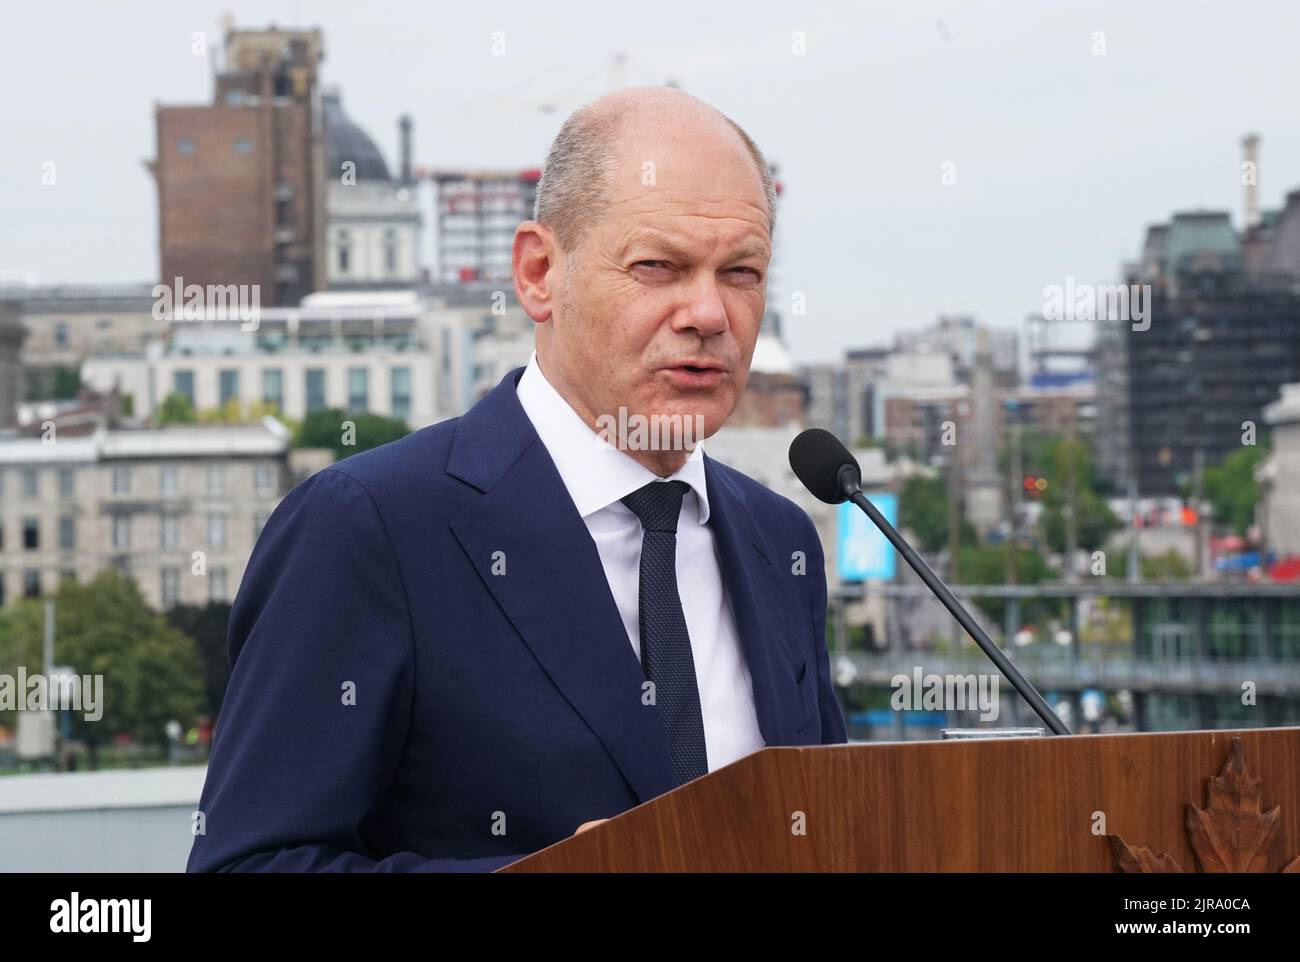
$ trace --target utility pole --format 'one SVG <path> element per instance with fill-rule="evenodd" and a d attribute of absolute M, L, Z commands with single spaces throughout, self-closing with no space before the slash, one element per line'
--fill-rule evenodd
<path fill-rule="evenodd" d="M 1127 581 L 1135 584 L 1141 582 L 1140 559 L 1138 538 L 1139 532 L 1137 475 L 1135 470 L 1130 470 L 1129 481 L 1130 535 L 1128 550 L 1127 569 Z"/>
<path fill-rule="evenodd" d="M 948 478 L 949 510 L 948 543 L 950 560 L 949 567 L 949 581 L 955 584 L 959 581 L 959 567 L 958 556 L 960 544 L 960 532 L 961 502 L 959 490 L 959 463 L 958 448 L 954 445 L 949 453 Z"/>
<path fill-rule="evenodd" d="M 1075 566 L 1075 557 L 1077 553 L 1078 532 L 1077 519 L 1077 435 L 1073 424 L 1066 442 L 1067 464 L 1065 518 L 1066 528 L 1066 583 L 1074 583 L 1078 580 Z"/>
<path fill-rule="evenodd" d="M 1019 406 L 1014 400 L 1007 404 L 1007 413 L 1011 421 L 1011 451 L 1009 476 L 1010 490 L 1010 532 L 1008 550 L 1008 584 L 1014 585 L 1018 584 L 1018 543 L 1023 507 L 1023 450 L 1022 427 L 1019 415 Z"/>

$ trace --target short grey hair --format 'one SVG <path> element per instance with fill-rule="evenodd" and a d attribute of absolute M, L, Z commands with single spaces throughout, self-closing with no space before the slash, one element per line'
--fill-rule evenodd
<path fill-rule="evenodd" d="M 597 218 L 609 199 L 609 188 L 614 170 L 614 144 L 630 111 L 625 106 L 589 105 L 577 110 L 567 118 L 550 147 L 537 189 L 532 219 L 552 229 L 563 252 L 570 254 L 576 250 L 585 229 Z M 738 134 L 755 164 L 762 183 L 766 201 L 770 238 L 775 226 L 776 192 L 770 166 L 751 137 L 732 119 L 710 107 Z"/>

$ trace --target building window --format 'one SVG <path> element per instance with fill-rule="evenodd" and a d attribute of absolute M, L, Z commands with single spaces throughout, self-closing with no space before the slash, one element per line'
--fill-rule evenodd
<path fill-rule="evenodd" d="M 254 487 L 257 494 L 262 495 L 268 495 L 273 493 L 274 483 L 274 474 L 271 466 L 266 464 L 258 464 L 254 466 Z"/>
<path fill-rule="evenodd" d="M 347 273 L 350 269 L 350 252 L 351 244 L 349 231 L 341 230 L 337 234 L 337 268 L 339 273 Z"/>
<path fill-rule="evenodd" d="M 228 591 L 227 572 L 224 567 L 219 567 L 209 570 L 210 601 L 219 603 L 228 601 Z"/>
<path fill-rule="evenodd" d="M 389 275 L 397 274 L 397 259 L 398 249 L 397 234 L 395 230 L 388 229 L 384 231 L 383 245 L 384 249 L 385 269 Z"/>
<path fill-rule="evenodd" d="M 37 497 L 39 492 L 39 478 L 38 469 L 34 468 L 25 468 L 22 473 L 23 481 L 24 496 L 29 499 Z"/>
<path fill-rule="evenodd" d="M 267 368 L 262 371 L 262 397 L 264 404 L 274 406 L 278 413 L 283 407 L 283 374 L 281 369 L 275 368 Z"/>
<path fill-rule="evenodd" d="M 348 411 L 353 412 L 366 412 L 369 406 L 368 383 L 368 370 L 364 368 L 348 368 Z"/>
<path fill-rule="evenodd" d="M 66 323 L 60 322 L 55 325 L 54 336 L 56 345 L 60 347 L 66 347 L 68 343 L 68 327 Z"/>
<path fill-rule="evenodd" d="M 61 498 L 70 498 L 74 496 L 75 492 L 75 477 L 74 470 L 70 468 L 61 468 L 59 471 L 59 494 Z"/>
<path fill-rule="evenodd" d="M 178 153 L 183 156 L 187 156 L 193 154 L 196 145 L 193 139 L 186 137 L 178 139 L 177 146 Z"/>
<path fill-rule="evenodd" d="M 391 415 L 396 418 L 408 418 L 411 410 L 411 380 L 409 367 L 396 367 L 391 369 Z"/>
<path fill-rule="evenodd" d="M 214 464 L 208 466 L 207 477 L 207 491 L 209 495 L 218 495 L 225 493 L 225 470 L 224 465 L 218 464 Z"/>
<path fill-rule="evenodd" d="M 165 465 L 160 467 L 160 493 L 165 496 L 173 496 L 177 494 L 179 486 L 178 483 L 178 467 L 174 465 Z"/>
<path fill-rule="evenodd" d="M 115 467 L 112 471 L 111 491 L 116 494 L 125 493 L 129 493 L 131 484 L 131 472 L 129 467 Z"/>
<path fill-rule="evenodd" d="M 160 548 L 165 549 L 174 549 L 178 547 L 180 525 L 178 516 L 173 515 L 163 515 L 160 520 Z"/>
<path fill-rule="evenodd" d="M 39 523 L 37 518 L 25 518 L 23 521 L 23 541 L 24 549 L 30 551 L 39 550 Z"/>
<path fill-rule="evenodd" d="M 223 407 L 230 401 L 239 399 L 239 371 L 234 369 L 224 369 L 219 372 L 219 405 Z"/>
<path fill-rule="evenodd" d="M 214 549 L 225 549 L 227 541 L 227 520 L 225 515 L 214 515 L 208 516 L 208 546 Z"/>
<path fill-rule="evenodd" d="M 130 531 L 131 525 L 129 516 L 119 516 L 113 519 L 112 532 L 112 548 L 124 550 L 130 548 Z"/>
<path fill-rule="evenodd" d="M 5 580 L 2 572 L 0 572 L 0 607 L 4 606 L 6 601 Z"/>
<path fill-rule="evenodd" d="M 179 601 L 180 587 L 180 572 L 178 568 L 172 567 L 161 568 L 161 601 L 163 606 L 168 607 L 174 606 Z"/>
<path fill-rule="evenodd" d="M 28 569 L 24 571 L 24 596 L 28 598 L 39 598 L 41 593 L 41 580 L 40 571 L 35 569 Z"/>
<path fill-rule="evenodd" d="M 61 550 L 71 550 L 76 548 L 76 521 L 74 516 L 62 516 L 59 520 L 59 542 Z"/>
<path fill-rule="evenodd" d="M 59 582 L 77 582 L 77 575 L 75 569 L 60 569 L 59 576 Z"/>
<path fill-rule="evenodd" d="M 194 371 L 187 369 L 178 369 L 173 372 L 173 391 L 185 397 L 189 402 L 191 407 L 195 406 L 194 383 Z"/>
<path fill-rule="evenodd" d="M 326 373 L 324 369 L 318 368 L 309 368 L 305 370 L 306 408 L 308 412 L 324 409 L 326 405 Z"/>
<path fill-rule="evenodd" d="M 233 150 L 235 154 L 249 154 L 252 150 L 252 142 L 246 138 L 241 137 L 234 139 L 233 146 Z"/>

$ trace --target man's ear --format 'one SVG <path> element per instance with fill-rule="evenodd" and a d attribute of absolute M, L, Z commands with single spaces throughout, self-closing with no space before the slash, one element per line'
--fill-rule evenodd
<path fill-rule="evenodd" d="M 538 324 L 551 319 L 554 301 L 551 272 L 555 264 L 558 248 L 551 230 L 538 222 L 530 220 L 522 223 L 516 228 L 512 248 L 512 269 L 517 300 L 527 315 Z"/>

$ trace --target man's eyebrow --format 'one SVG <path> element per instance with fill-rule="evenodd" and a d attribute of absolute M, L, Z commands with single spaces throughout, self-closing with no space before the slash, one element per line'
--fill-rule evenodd
<path fill-rule="evenodd" d="M 666 236 L 650 232 L 641 232 L 630 238 L 624 248 L 624 253 L 629 252 L 638 245 L 642 245 L 654 248 L 678 259 L 690 259 L 689 253 Z"/>
<path fill-rule="evenodd" d="M 650 246 L 681 260 L 690 260 L 691 256 L 689 252 L 664 235 L 656 233 L 644 232 L 633 236 L 624 247 L 624 253 L 629 252 L 639 244 Z M 730 260 L 739 260 L 750 257 L 771 257 L 768 249 L 760 244 L 748 243 L 731 256 Z"/>
<path fill-rule="evenodd" d="M 770 251 L 766 246 L 755 244 L 751 244 L 745 246 L 735 254 L 733 259 L 738 260 L 753 257 L 770 258 Z"/>

